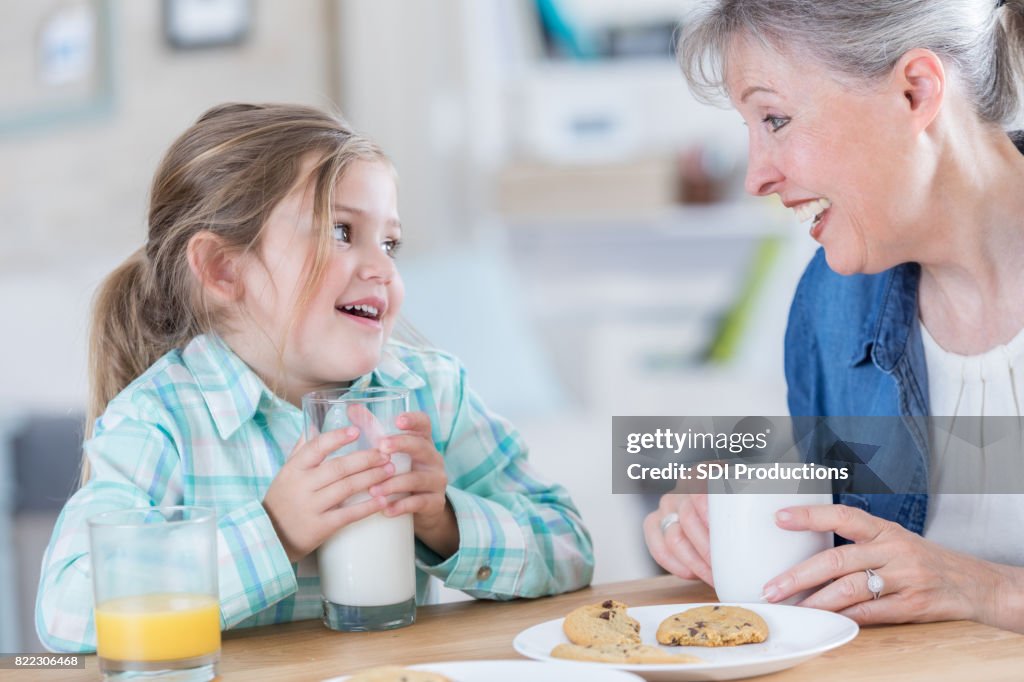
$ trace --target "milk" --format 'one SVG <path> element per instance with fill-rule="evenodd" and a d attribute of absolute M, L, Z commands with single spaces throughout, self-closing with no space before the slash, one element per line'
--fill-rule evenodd
<path fill-rule="evenodd" d="M 379 512 L 339 530 L 321 545 L 317 552 L 322 596 L 330 602 L 341 605 L 367 607 L 397 604 L 414 598 L 416 591 L 413 517 L 410 513 L 390 518 Z M 411 464 L 408 454 L 394 453 L 391 458 L 397 476 L 411 470 Z M 359 493 L 347 499 L 342 506 L 349 506 L 370 499 L 367 493 Z M 405 495 L 394 495 L 387 498 L 390 504 Z"/>
<path fill-rule="evenodd" d="M 332 603 L 350 606 L 382 606 L 400 603 L 414 598 L 416 592 L 413 521 L 411 513 L 392 518 L 376 513 L 340 530 L 323 543 L 317 552 L 322 595 Z"/>

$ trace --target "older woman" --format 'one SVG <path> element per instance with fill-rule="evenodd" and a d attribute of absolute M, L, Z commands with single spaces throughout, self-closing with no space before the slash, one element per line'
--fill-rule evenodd
<path fill-rule="evenodd" d="M 1021 112 L 1021 72 L 1024 61 L 1024 0 L 861 0 L 855 3 L 808 0 L 716 0 L 686 24 L 680 43 L 680 60 L 691 87 L 701 95 L 723 90 L 749 127 L 748 192 L 759 196 L 778 195 L 822 246 L 806 270 L 793 300 L 786 340 L 786 371 L 792 415 L 902 415 L 902 466 L 906 479 L 934 482 L 943 469 L 943 454 L 920 424 L 926 415 L 1021 416 L 1024 392 L 1024 139 L 1003 130 Z M 842 505 L 783 509 L 776 521 L 782 528 L 831 530 L 852 542 L 811 558 L 765 584 L 765 600 L 777 601 L 824 583 L 803 605 L 842 612 L 863 623 L 972 619 L 1024 633 L 1024 495 L 948 495 L 929 489 L 931 494 L 843 496 Z M 645 522 L 645 537 L 653 557 L 671 573 L 710 582 L 706 496 L 666 495 Z"/>

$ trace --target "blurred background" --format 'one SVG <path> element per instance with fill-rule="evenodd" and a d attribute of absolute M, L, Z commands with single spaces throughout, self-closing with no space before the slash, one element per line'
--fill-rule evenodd
<path fill-rule="evenodd" d="M 434 343 L 461 356 L 486 403 L 521 427 L 536 467 L 568 486 L 594 535 L 598 583 L 654 575 L 639 525 L 658 498 L 610 494 L 611 415 L 785 415 L 782 339 L 790 296 L 814 245 L 778 202 L 743 197 L 746 132 L 737 114 L 694 102 L 672 58 L 673 35 L 691 0 L 41 0 L 0 2 L 0 300 L 5 314 L 0 373 L 0 652 L 40 650 L 31 622 L 40 560 L 57 513 L 76 486 L 85 400 L 88 315 L 93 292 L 102 277 L 144 242 L 148 182 L 167 145 L 209 106 L 226 101 L 293 101 L 337 109 L 390 153 L 400 173 L 400 206 L 406 242 L 399 264 L 407 285 L 406 317 Z"/>

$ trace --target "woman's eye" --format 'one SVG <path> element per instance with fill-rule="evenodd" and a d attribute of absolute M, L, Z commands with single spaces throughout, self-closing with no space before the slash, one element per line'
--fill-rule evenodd
<path fill-rule="evenodd" d="M 776 132 L 787 125 L 791 119 L 785 117 L 768 114 L 761 120 L 767 124 L 771 131 L 772 132 Z"/>
<path fill-rule="evenodd" d="M 333 227 L 333 237 L 335 241 L 347 243 L 350 241 L 350 237 L 349 226 L 345 224 L 335 224 Z"/>
<path fill-rule="evenodd" d="M 384 252 L 393 258 L 396 256 L 401 246 L 401 240 L 395 239 L 388 239 L 382 244 Z"/>

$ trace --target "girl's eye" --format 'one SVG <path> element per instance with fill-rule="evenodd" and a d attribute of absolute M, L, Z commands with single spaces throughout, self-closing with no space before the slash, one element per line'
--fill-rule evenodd
<path fill-rule="evenodd" d="M 386 254 L 393 258 L 397 255 L 402 243 L 400 239 L 387 239 L 382 246 Z"/>
<path fill-rule="evenodd" d="M 339 223 L 333 226 L 333 238 L 337 241 L 347 243 L 350 241 L 350 229 L 348 225 Z"/>
<path fill-rule="evenodd" d="M 768 114 L 762 119 L 762 123 L 766 123 L 772 132 L 776 132 L 787 125 L 791 120 L 787 117 L 779 116 Z"/>

